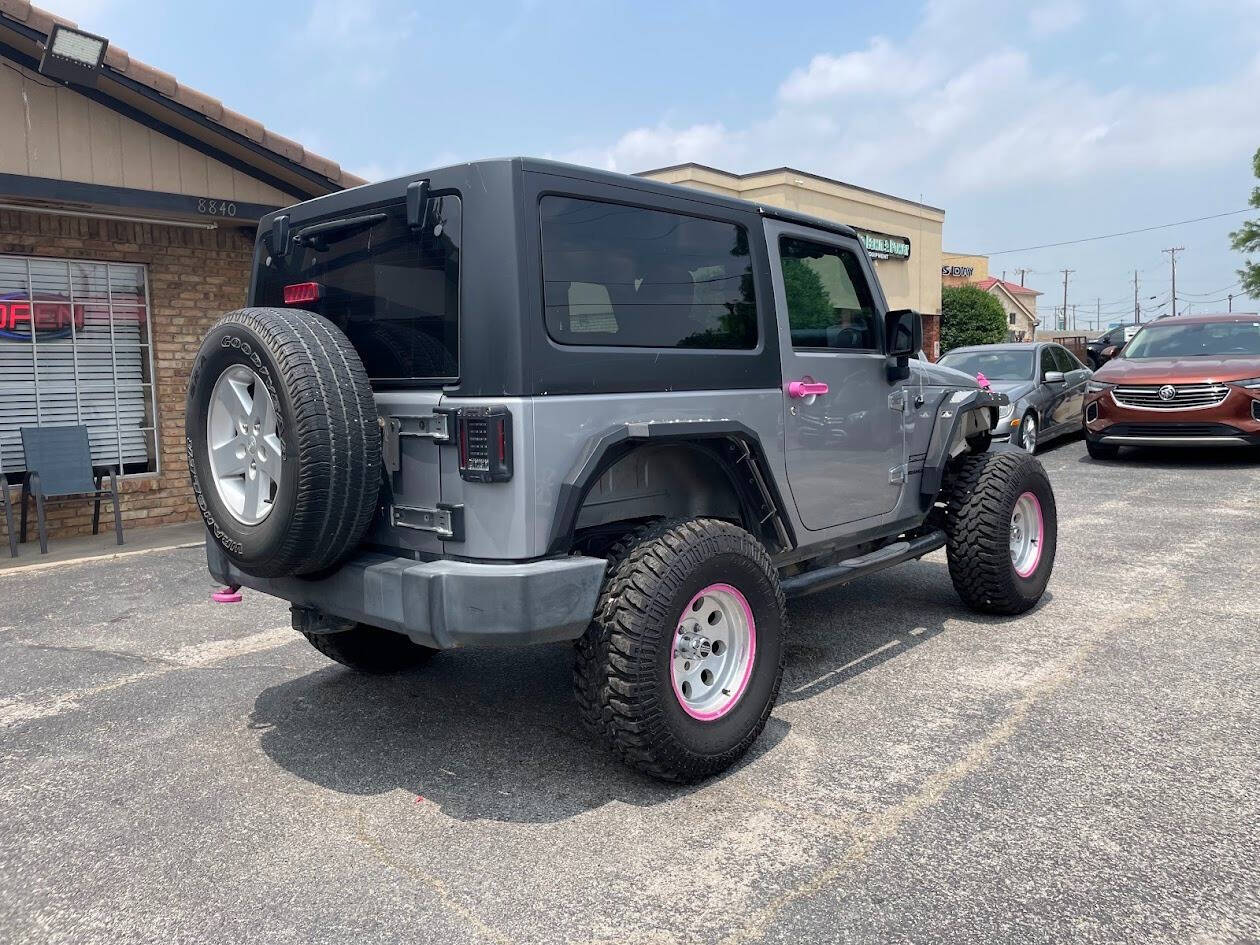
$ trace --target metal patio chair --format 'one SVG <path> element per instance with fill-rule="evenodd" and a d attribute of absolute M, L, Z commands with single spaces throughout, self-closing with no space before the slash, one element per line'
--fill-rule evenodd
<path fill-rule="evenodd" d="M 99 534 L 100 509 L 102 498 L 112 501 L 117 544 L 124 544 L 117 480 L 118 470 L 114 467 L 93 467 L 87 427 L 79 426 L 21 427 L 21 434 L 27 472 L 23 485 L 21 500 L 21 542 L 27 541 L 28 496 L 34 495 L 41 554 L 47 554 L 47 531 L 44 509 L 45 499 L 78 496 L 94 499 L 93 534 Z M 109 490 L 102 489 L 102 481 L 106 471 L 110 481 Z"/>
<path fill-rule="evenodd" d="M 10 498 L 10 483 L 3 469 L 2 457 L 0 457 L 0 505 L 3 505 L 6 532 L 12 558 L 18 556 L 18 537 L 15 528 Z"/>

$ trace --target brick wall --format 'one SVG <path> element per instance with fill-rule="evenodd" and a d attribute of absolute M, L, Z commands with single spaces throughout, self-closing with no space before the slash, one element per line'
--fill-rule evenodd
<path fill-rule="evenodd" d="M 230 227 L 211 230 L 6 211 L 0 211 L 0 253 L 140 263 L 147 266 L 158 416 L 156 420 L 161 474 L 127 478 L 120 483 L 124 527 L 137 527 L 187 521 L 197 518 L 188 480 L 183 429 L 185 390 L 191 364 L 206 329 L 224 312 L 244 305 L 252 256 L 252 232 Z M 51 537 L 91 532 L 91 502 L 80 500 L 51 500 L 47 508 Z M 102 506 L 102 529 L 113 528 L 108 505 Z M 11 494 L 16 506 L 19 494 L 15 488 Z"/>
<path fill-rule="evenodd" d="M 940 353 L 939 345 L 940 341 L 940 314 L 926 313 L 922 315 L 923 321 L 923 351 L 930 361 L 938 360 Z"/>

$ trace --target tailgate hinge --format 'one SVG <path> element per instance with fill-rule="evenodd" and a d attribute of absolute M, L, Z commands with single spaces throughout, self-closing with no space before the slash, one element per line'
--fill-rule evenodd
<path fill-rule="evenodd" d="M 450 442 L 450 416 L 442 411 L 426 415 L 404 416 L 390 416 L 380 418 L 382 437 L 382 461 L 387 471 L 393 473 L 400 471 L 401 459 L 400 438 L 405 436 L 429 438 L 439 444 Z"/>
<path fill-rule="evenodd" d="M 439 502 L 436 507 L 413 507 L 389 505 L 390 526 L 435 533 L 442 541 L 464 541 L 464 507 L 460 505 L 450 505 Z"/>

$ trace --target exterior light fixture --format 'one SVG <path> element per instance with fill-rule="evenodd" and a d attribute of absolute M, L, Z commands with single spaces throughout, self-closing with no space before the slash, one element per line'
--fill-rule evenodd
<path fill-rule="evenodd" d="M 108 39 L 55 23 L 50 34 L 39 68 L 40 73 L 51 78 L 92 88 L 96 87 L 101 66 L 108 44 Z"/>

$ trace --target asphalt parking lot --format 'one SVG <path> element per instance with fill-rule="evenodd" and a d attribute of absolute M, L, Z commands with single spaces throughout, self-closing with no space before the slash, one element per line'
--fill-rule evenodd
<path fill-rule="evenodd" d="M 793 632 L 783 696 L 763 739 L 733 772 L 695 789 L 665 788 L 628 772 L 587 743 L 570 700 L 568 647 L 446 653 L 418 672 L 382 680 L 358 677 L 328 662 L 289 629 L 285 605 L 253 594 L 239 606 L 212 606 L 202 553 L 192 548 L 0 577 L 0 934 L 6 943 L 479 942 L 735 943 L 752 942 L 1123 942 L 1236 943 L 1260 941 L 1260 630 L 1260 454 L 1144 453 L 1122 463 L 1091 463 L 1077 439 L 1043 454 L 1059 494 L 1060 544 L 1056 573 L 1040 609 L 1015 620 L 980 619 L 959 606 L 940 554 L 790 606 Z"/>

